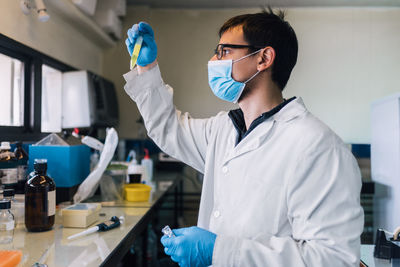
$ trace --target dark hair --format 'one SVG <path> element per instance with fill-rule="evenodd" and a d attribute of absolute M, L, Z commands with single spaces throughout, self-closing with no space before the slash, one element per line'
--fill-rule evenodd
<path fill-rule="evenodd" d="M 298 47 L 297 37 L 293 29 L 288 22 L 284 20 L 285 14 L 280 9 L 276 15 L 269 6 L 267 11 L 265 8 L 262 12 L 253 14 L 247 14 L 236 16 L 226 21 L 219 31 L 219 36 L 221 37 L 223 33 L 237 26 L 242 26 L 244 38 L 250 45 L 259 46 L 270 46 L 275 49 L 276 54 L 274 62 L 272 66 L 272 79 L 282 91 L 284 89 L 290 76 L 291 72 L 297 61 Z M 253 49 L 255 52 L 257 49 Z"/>

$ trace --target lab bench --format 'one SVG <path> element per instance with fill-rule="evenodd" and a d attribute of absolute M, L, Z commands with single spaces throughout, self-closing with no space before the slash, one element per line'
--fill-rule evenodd
<path fill-rule="evenodd" d="M 124 221 L 122 225 L 115 229 L 105 232 L 99 232 L 72 240 L 67 240 L 68 237 L 84 230 L 77 228 L 64 228 L 62 225 L 62 219 L 59 208 L 56 213 L 55 223 L 52 230 L 38 233 L 32 232 L 28 232 L 23 224 L 18 224 L 14 231 L 14 236 L 12 244 L 0 245 L 0 250 L 5 249 L 16 249 L 22 251 L 23 257 L 20 266 L 30 266 L 39 261 L 40 257 L 46 258 L 45 263 L 50 267 L 55 266 L 59 267 L 86 266 L 119 266 L 121 261 L 130 250 L 134 242 L 140 237 L 143 249 L 146 251 L 147 243 L 147 230 L 149 223 L 155 220 L 156 214 L 167 198 L 172 200 L 174 207 L 173 217 L 174 222 L 171 222 L 171 227 L 176 227 L 178 218 L 182 213 L 183 202 L 182 193 L 183 181 L 179 173 L 171 173 L 159 175 L 160 181 L 164 181 L 164 188 L 157 189 L 152 193 L 148 202 L 103 202 L 98 222 L 95 224 L 108 220 L 113 216 L 124 216 Z M 146 264 L 146 253 L 142 253 L 143 260 L 142 260 L 144 267 Z M 96 196 L 87 202 L 96 201 Z"/>
<path fill-rule="evenodd" d="M 400 265 L 400 259 L 394 259 L 390 260 L 382 259 L 375 258 L 373 255 L 374 253 L 374 249 L 375 245 L 361 245 L 361 261 L 363 262 L 365 266 L 370 267 L 399 267 Z"/>

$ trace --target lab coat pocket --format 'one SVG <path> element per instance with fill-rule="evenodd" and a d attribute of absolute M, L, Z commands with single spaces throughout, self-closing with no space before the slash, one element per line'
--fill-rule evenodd
<path fill-rule="evenodd" d="M 241 228 L 245 231 L 247 236 L 254 236 L 262 232 L 263 233 L 276 234 L 279 224 L 279 219 L 281 216 L 282 208 L 284 205 L 284 193 L 283 186 L 279 183 L 267 180 L 263 177 L 251 175 L 251 172 L 245 175 L 241 189 L 241 192 L 238 196 L 238 201 L 237 206 L 242 214 L 242 222 Z M 252 227 L 248 227 L 248 225 L 252 225 Z"/>

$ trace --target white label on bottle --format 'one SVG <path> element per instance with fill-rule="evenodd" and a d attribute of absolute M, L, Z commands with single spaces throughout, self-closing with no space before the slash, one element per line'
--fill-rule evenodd
<path fill-rule="evenodd" d="M 3 169 L 1 170 L 3 175 L 1 178 L 3 184 L 15 184 L 18 182 L 17 177 L 18 169 L 16 168 L 11 168 L 9 169 Z"/>
<path fill-rule="evenodd" d="M 6 231 L 13 230 L 15 225 L 14 222 L 15 221 L 9 221 L 11 222 L 7 222 L 5 225 L 5 229 Z"/>
<path fill-rule="evenodd" d="M 54 190 L 48 192 L 48 216 L 51 216 L 55 215 L 56 207 L 56 191 Z"/>

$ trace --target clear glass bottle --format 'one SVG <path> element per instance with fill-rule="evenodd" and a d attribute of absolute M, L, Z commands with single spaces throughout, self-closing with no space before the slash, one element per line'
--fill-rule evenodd
<path fill-rule="evenodd" d="M 17 169 L 15 157 L 14 152 L 11 152 L 11 147 L 9 142 L 1 142 L 0 149 L 0 165 L 1 163 L 0 172 L 1 181 L 3 189 L 12 189 L 16 188 L 18 179 L 17 176 Z"/>
<path fill-rule="evenodd" d="M 36 159 L 34 165 L 34 175 L 27 182 L 25 188 L 25 225 L 28 231 L 37 232 L 50 230 L 54 224 L 55 216 L 56 190 L 56 186 L 52 178 L 46 175 L 47 169 L 47 160 L 40 160 Z"/>
<path fill-rule="evenodd" d="M 1 200 L 0 203 L 0 244 L 7 244 L 12 242 L 13 238 L 15 224 L 14 217 L 10 210 L 11 208 L 11 202 L 8 200 Z"/>
<path fill-rule="evenodd" d="M 16 225 L 19 223 L 23 223 L 24 221 L 24 202 L 15 198 L 15 193 L 14 189 L 5 189 L 3 192 L 3 196 L 4 200 L 9 200 L 11 203 L 11 211 L 14 216 L 15 224 Z"/>

